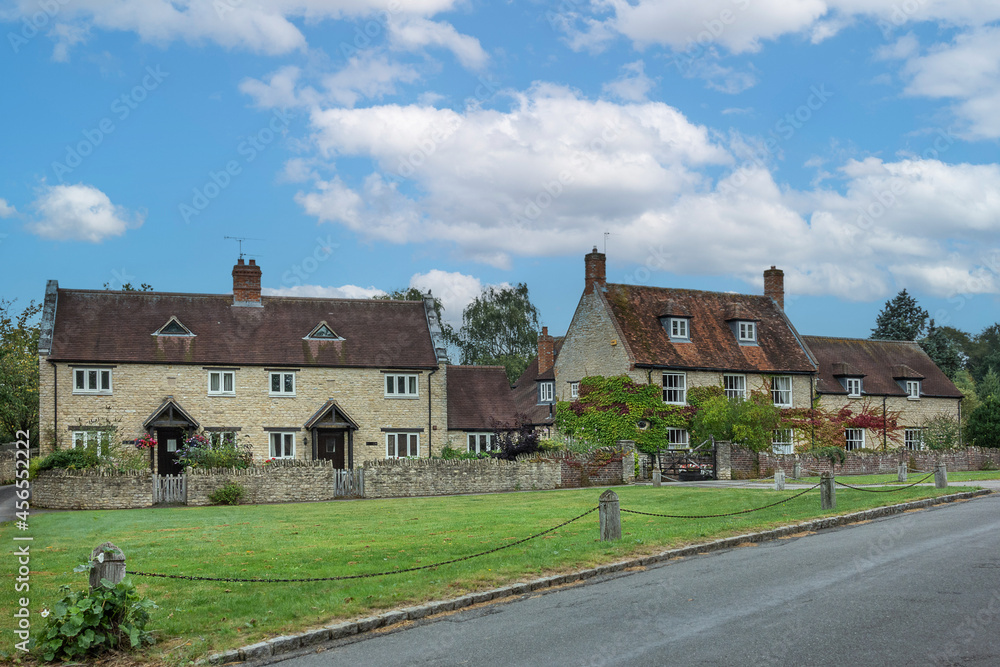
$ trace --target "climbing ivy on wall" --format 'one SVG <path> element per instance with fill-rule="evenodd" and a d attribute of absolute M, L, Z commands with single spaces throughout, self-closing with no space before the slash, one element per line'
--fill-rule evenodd
<path fill-rule="evenodd" d="M 572 402 L 559 402 L 556 407 L 555 425 L 564 435 L 590 441 L 601 446 L 612 446 L 619 440 L 634 440 L 638 450 L 652 453 L 665 446 L 668 427 L 688 429 L 696 407 L 664 405 L 660 386 L 653 384 L 638 384 L 625 375 L 612 377 L 585 377 L 579 383 L 579 398 Z"/>

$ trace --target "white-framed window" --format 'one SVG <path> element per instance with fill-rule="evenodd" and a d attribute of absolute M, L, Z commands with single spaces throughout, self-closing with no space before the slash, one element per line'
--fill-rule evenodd
<path fill-rule="evenodd" d="M 111 431 L 107 430 L 90 430 L 86 431 L 76 431 L 72 432 L 72 448 L 93 449 L 96 453 L 99 456 L 106 452 L 110 446 L 111 440 Z"/>
<path fill-rule="evenodd" d="M 208 378 L 208 395 L 235 395 L 235 371 L 227 370 L 221 370 L 217 371 L 209 371 Z"/>
<path fill-rule="evenodd" d="M 776 376 L 772 378 L 772 397 L 774 405 L 780 407 L 792 407 L 792 380 L 791 376 Z"/>
<path fill-rule="evenodd" d="M 752 321 L 738 321 L 738 340 L 741 342 L 756 342 L 757 338 L 756 331 L 756 323 Z"/>
<path fill-rule="evenodd" d="M 387 458 L 396 458 L 419 457 L 419 433 L 393 432 L 386 433 Z"/>
<path fill-rule="evenodd" d="M 481 432 L 479 433 L 467 433 L 467 440 L 468 452 L 473 453 L 484 453 L 496 448 L 496 439 L 494 433 Z"/>
<path fill-rule="evenodd" d="M 746 397 L 746 377 L 743 375 L 723 375 L 723 384 L 726 398 L 744 400 Z"/>
<path fill-rule="evenodd" d="M 865 433 L 864 429 L 848 428 L 850 429 L 845 429 L 845 449 L 848 451 L 864 448 L 865 444 Z"/>
<path fill-rule="evenodd" d="M 687 449 L 689 446 L 689 435 L 687 429 L 673 428 L 667 428 L 667 437 L 668 449 Z"/>
<path fill-rule="evenodd" d="M 663 373 L 663 403 L 682 405 L 686 404 L 686 375 L 683 373 Z"/>
<path fill-rule="evenodd" d="M 904 445 L 907 450 L 920 450 L 924 449 L 923 437 L 923 433 L 922 429 L 916 428 L 908 428 L 904 430 Z"/>
<path fill-rule="evenodd" d="M 236 432 L 232 431 L 212 431 L 207 434 L 208 436 L 211 447 L 215 448 L 221 445 L 231 445 L 236 443 Z"/>
<path fill-rule="evenodd" d="M 793 454 L 793 433 L 792 429 L 778 429 L 773 431 L 772 442 L 772 450 L 774 454 Z"/>
<path fill-rule="evenodd" d="M 846 378 L 846 385 L 849 397 L 860 397 L 862 393 L 862 378 Z"/>
<path fill-rule="evenodd" d="M 385 397 L 390 398 L 416 398 L 419 394 L 418 374 L 385 374 Z"/>
<path fill-rule="evenodd" d="M 269 395 L 274 396 L 295 396 L 296 391 L 295 384 L 295 373 L 287 371 L 273 371 L 269 373 Z"/>
<path fill-rule="evenodd" d="M 579 382 L 570 382 L 570 397 L 575 399 L 579 398 Z"/>
<path fill-rule="evenodd" d="M 554 381 L 539 382 L 539 403 L 552 403 L 554 400 Z"/>
<path fill-rule="evenodd" d="M 286 458 L 290 459 L 295 457 L 295 432 L 272 432 L 269 434 L 270 448 L 270 457 L 279 459 Z"/>
<path fill-rule="evenodd" d="M 72 370 L 74 375 L 73 394 L 112 394 L 112 373 L 111 369 L 103 368 L 76 368 Z"/>
<path fill-rule="evenodd" d="M 906 390 L 908 399 L 919 399 L 921 392 L 921 382 L 918 380 L 906 380 Z"/>
<path fill-rule="evenodd" d="M 682 339 L 686 340 L 690 338 L 688 318 L 669 318 L 670 336 L 671 339 Z"/>

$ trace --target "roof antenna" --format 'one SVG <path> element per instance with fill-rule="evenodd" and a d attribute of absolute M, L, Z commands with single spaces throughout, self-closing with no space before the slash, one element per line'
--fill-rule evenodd
<path fill-rule="evenodd" d="M 229 240 L 237 240 L 239 244 L 239 258 L 240 260 L 244 259 L 245 255 L 242 250 L 242 242 L 252 240 L 259 241 L 263 241 L 263 239 L 247 237 L 240 237 L 224 236 L 224 239 Z"/>

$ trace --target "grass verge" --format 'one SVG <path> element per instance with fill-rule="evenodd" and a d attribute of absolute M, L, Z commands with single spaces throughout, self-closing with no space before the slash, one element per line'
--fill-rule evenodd
<path fill-rule="evenodd" d="M 32 516 L 30 595 L 33 629 L 42 629 L 41 610 L 56 603 L 58 585 L 86 586 L 86 576 L 72 572 L 100 542 L 111 541 L 124 550 L 129 570 L 200 576 L 294 578 L 334 576 L 389 571 L 456 558 L 512 542 L 558 524 L 595 506 L 602 489 L 589 489 L 492 495 L 275 505 L 47 513 Z M 622 513 L 623 539 L 614 543 L 599 542 L 597 512 L 548 535 L 487 556 L 424 571 L 340 582 L 282 583 L 224 583 L 133 577 L 142 592 L 160 605 L 152 620 L 160 641 L 140 663 L 179 665 L 213 652 L 401 606 L 450 597 L 511 582 L 568 571 L 702 541 L 963 490 L 916 487 L 885 495 L 838 488 L 836 512 L 821 512 L 818 489 L 782 505 L 747 514 L 715 519 L 668 519 Z M 617 487 L 622 509 L 685 515 L 717 514 L 761 507 L 797 493 L 752 489 Z M 0 608 L 13 609 L 18 595 L 11 584 L 0 589 Z M 11 545 L 12 524 L 2 526 L 6 544 Z M 9 616 L 0 622 L 0 630 L 12 629 Z"/>
<path fill-rule="evenodd" d="M 870 484 L 898 485 L 896 472 L 871 475 L 839 475 L 835 478 L 844 483 L 853 485 Z M 1000 471 L 948 471 L 948 484 L 967 482 L 973 482 L 981 480 L 991 480 L 1000 479 Z M 794 481 L 790 476 L 786 476 L 786 483 L 816 484 L 821 479 L 817 476 L 804 477 Z M 929 476 L 931 472 L 921 473 L 909 472 L 906 484 L 911 484 Z M 934 480 L 932 475 L 925 483 L 933 484 Z"/>

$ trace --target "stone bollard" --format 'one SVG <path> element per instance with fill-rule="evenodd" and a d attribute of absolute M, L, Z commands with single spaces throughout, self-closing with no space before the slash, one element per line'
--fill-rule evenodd
<path fill-rule="evenodd" d="M 903 483 L 907 482 L 907 472 L 908 468 L 906 463 L 901 463 L 898 467 L 898 482 Z"/>
<path fill-rule="evenodd" d="M 797 460 L 794 463 L 793 472 L 793 476 L 792 474 L 793 479 L 800 479 L 802 475 L 801 474 L 801 462 Z"/>
<path fill-rule="evenodd" d="M 947 468 L 945 463 L 938 463 L 935 473 L 935 488 L 947 488 L 948 484 L 947 479 Z"/>
<path fill-rule="evenodd" d="M 785 490 L 785 475 L 783 470 L 776 470 L 774 478 L 774 490 L 781 491 Z"/>
<path fill-rule="evenodd" d="M 655 487 L 660 487 L 662 483 L 662 477 L 660 469 L 654 469 L 652 473 L 652 485 Z"/>
<path fill-rule="evenodd" d="M 621 531 L 620 508 L 619 498 L 615 492 L 609 489 L 602 493 L 599 499 L 599 517 L 600 541 L 606 541 L 617 540 L 621 538 Z"/>
<path fill-rule="evenodd" d="M 836 498 L 833 473 L 829 472 L 824 472 L 821 476 L 820 488 L 821 494 L 821 510 L 831 510 L 836 508 Z"/>
<path fill-rule="evenodd" d="M 126 569 L 125 556 L 121 549 L 109 542 L 105 542 L 93 550 L 90 559 L 92 563 L 89 578 L 89 584 L 92 590 L 100 585 L 103 578 L 116 585 L 125 577 Z"/>

